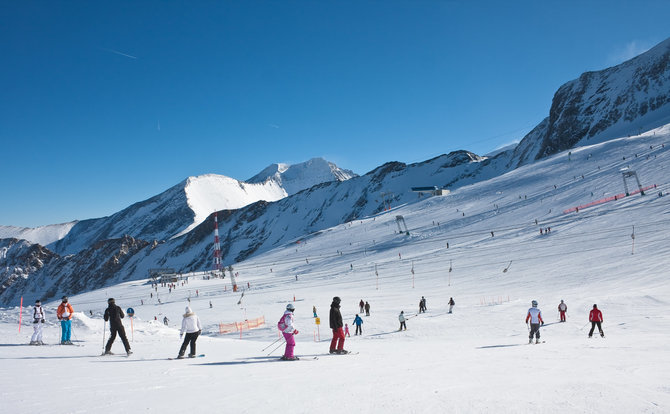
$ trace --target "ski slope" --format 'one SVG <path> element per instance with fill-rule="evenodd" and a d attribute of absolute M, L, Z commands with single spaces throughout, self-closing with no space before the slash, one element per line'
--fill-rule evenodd
<path fill-rule="evenodd" d="M 24 309 L 22 333 L 17 332 L 18 307 L 0 310 L 0 358 L 4 374 L 0 379 L 3 413 L 51 412 L 55 413 L 126 412 L 171 413 L 195 411 L 265 413 L 275 410 L 305 413 L 387 412 L 392 413 L 520 413 L 670 413 L 670 352 L 670 285 L 666 277 L 670 258 L 667 230 L 670 219 L 670 200 L 668 179 L 670 166 L 670 125 L 641 135 L 574 149 L 487 181 L 461 188 L 447 196 L 431 198 L 304 237 L 234 267 L 245 294 L 231 292 L 230 279 L 192 280 L 170 292 L 161 286 L 156 293 L 146 281 L 133 281 L 69 298 L 77 313 L 73 327 L 76 346 L 29 346 L 31 306 Z M 135 308 L 132 336 L 129 320 L 125 324 L 134 355 L 99 357 L 103 346 L 103 314 L 107 297 L 114 297 L 118 306 Z M 343 320 L 351 325 L 361 299 L 370 302 L 372 315 L 364 317 L 363 335 L 347 337 L 344 348 L 360 352 L 355 355 L 329 356 L 328 311 L 332 296 L 341 296 Z M 180 347 L 178 329 L 187 300 L 206 326 L 197 344 L 204 358 L 170 361 Z M 277 337 L 276 323 L 288 302 L 294 302 L 298 334 L 295 353 L 303 359 L 295 362 L 277 361 L 283 347 L 268 356 Z M 566 209 L 623 192 L 622 168 L 636 171 L 644 186 L 656 184 L 656 190 L 567 214 Z M 546 323 L 540 332 L 545 343 L 530 346 L 524 318 L 533 298 L 538 301 Z M 262 329 L 220 335 L 218 325 L 262 316 L 268 321 Z M 594 303 L 603 311 L 605 338 L 588 338 L 588 313 Z M 54 302 L 45 304 L 48 318 L 44 342 L 57 344 L 59 335 Z M 567 323 L 558 323 L 557 306 L 562 298 L 568 306 Z M 410 234 L 398 234 L 395 216 L 403 215 Z M 409 316 L 407 331 L 397 332 L 400 310 Z M 421 295 L 426 297 L 428 312 L 416 316 Z M 315 305 L 322 322 L 318 329 L 311 313 Z M 446 313 L 450 296 L 457 302 L 453 314 Z M 120 354 L 124 350 L 118 338 L 112 350 Z M 162 324 L 163 316 L 169 317 L 169 327 Z M 30 305 L 36 298 L 23 298 Z"/>

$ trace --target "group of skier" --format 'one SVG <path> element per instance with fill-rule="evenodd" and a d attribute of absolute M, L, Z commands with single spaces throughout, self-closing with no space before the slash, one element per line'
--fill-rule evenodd
<path fill-rule="evenodd" d="M 533 342 L 533 337 L 535 337 L 535 344 L 540 343 L 540 327 L 545 324 L 540 310 L 538 307 L 538 302 L 532 299 L 531 306 L 529 309 L 525 320 L 527 325 L 530 321 L 529 328 L 529 344 Z M 604 333 L 602 327 L 603 317 L 602 312 L 598 309 L 597 304 L 594 304 L 592 309 L 589 314 L 589 321 L 592 325 L 588 335 L 590 339 L 597 325 L 601 337 L 604 337 Z M 565 322 L 566 318 L 567 306 L 562 299 L 558 307 L 558 309 L 560 322 Z"/>

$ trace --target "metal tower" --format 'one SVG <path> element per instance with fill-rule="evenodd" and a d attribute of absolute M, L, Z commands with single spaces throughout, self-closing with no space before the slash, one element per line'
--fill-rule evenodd
<path fill-rule="evenodd" d="M 218 227 L 218 212 L 214 212 L 214 255 L 213 269 L 219 273 L 221 272 L 221 256 L 219 236 Z"/>

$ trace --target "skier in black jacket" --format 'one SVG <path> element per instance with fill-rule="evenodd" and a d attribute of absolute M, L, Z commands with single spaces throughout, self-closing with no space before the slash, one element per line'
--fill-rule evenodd
<path fill-rule="evenodd" d="M 333 330 L 333 338 L 330 345 L 329 353 L 345 354 L 349 352 L 343 349 L 345 338 L 343 328 L 343 322 L 340 310 L 340 305 L 341 299 L 338 297 L 334 297 L 331 305 L 329 317 L 330 328 Z"/>
<path fill-rule="evenodd" d="M 124 327 L 121 319 L 125 316 L 121 308 L 115 304 L 115 300 L 112 298 L 108 298 L 108 307 L 105 311 L 104 316 L 104 320 L 110 322 L 110 330 L 111 334 L 105 348 L 105 355 L 112 355 L 111 348 L 118 332 L 128 356 L 132 354 L 128 340 L 126 336 Z"/>

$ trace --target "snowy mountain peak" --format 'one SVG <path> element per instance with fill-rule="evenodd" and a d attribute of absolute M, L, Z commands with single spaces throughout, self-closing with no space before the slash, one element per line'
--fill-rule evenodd
<path fill-rule="evenodd" d="M 290 195 L 294 194 L 303 190 L 310 188 L 315 185 L 330 181 L 345 181 L 358 175 L 349 170 L 339 168 L 337 165 L 322 158 L 317 157 L 302 163 L 292 165 L 280 163 L 272 164 L 253 177 L 246 181 L 249 183 L 261 183 L 269 181 L 273 181 L 279 184 Z"/>

